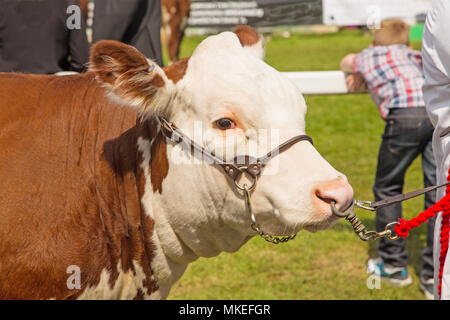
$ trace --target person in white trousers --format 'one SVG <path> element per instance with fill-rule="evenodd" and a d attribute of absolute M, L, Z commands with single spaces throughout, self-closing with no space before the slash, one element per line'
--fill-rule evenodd
<path fill-rule="evenodd" d="M 425 80 L 423 87 L 423 93 L 427 111 L 431 121 L 435 128 L 433 136 L 433 150 L 436 162 L 437 170 L 437 184 L 446 183 L 450 162 L 450 50 L 450 0 L 433 0 L 431 7 L 427 15 L 423 37 L 422 49 L 423 65 Z M 438 290 L 438 284 L 440 245 L 440 233 L 442 217 L 440 212 L 435 222 L 434 241 L 434 291 L 435 299 L 439 299 Z M 446 257 L 442 278 L 441 299 L 450 299 L 450 263 L 449 250 Z M 437 200 L 441 199 L 445 194 L 445 188 L 439 188 L 437 194 Z"/>

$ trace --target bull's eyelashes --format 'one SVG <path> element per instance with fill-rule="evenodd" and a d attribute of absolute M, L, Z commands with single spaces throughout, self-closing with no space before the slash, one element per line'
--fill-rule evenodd
<path fill-rule="evenodd" d="M 232 119 L 228 118 L 221 118 L 215 121 L 215 125 L 218 129 L 223 130 L 227 130 L 236 128 L 236 124 Z"/>

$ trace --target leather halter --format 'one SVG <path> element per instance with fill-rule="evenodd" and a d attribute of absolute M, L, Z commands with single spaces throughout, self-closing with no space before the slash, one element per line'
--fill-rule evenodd
<path fill-rule="evenodd" d="M 303 141 L 308 141 L 313 145 L 313 141 L 311 137 L 305 134 L 296 136 L 286 141 L 263 156 L 258 158 L 247 155 L 235 157 L 232 162 L 226 162 L 192 140 L 172 123 L 163 118 L 159 117 L 158 119 L 160 122 L 164 135 L 172 141 L 178 143 L 182 142 L 186 145 L 206 156 L 216 164 L 220 165 L 231 179 L 237 180 L 241 174 L 245 172 L 254 178 L 258 178 L 261 174 L 264 167 L 269 161 L 280 153 L 286 150 L 298 142 Z"/>
<path fill-rule="evenodd" d="M 312 138 L 304 134 L 295 136 L 281 144 L 265 155 L 261 157 L 257 158 L 247 155 L 235 157 L 232 162 L 228 162 L 218 157 L 192 140 L 172 123 L 161 117 L 156 117 L 162 129 L 164 136 L 176 143 L 183 143 L 191 149 L 191 151 L 196 151 L 210 159 L 213 163 L 221 166 L 228 177 L 232 179 L 235 185 L 239 190 L 243 191 L 247 210 L 251 218 L 251 228 L 267 241 L 276 244 L 288 241 L 295 238 L 296 234 L 285 236 L 277 236 L 268 234 L 263 231 L 257 223 L 251 207 L 250 196 L 250 191 L 255 187 L 257 179 L 261 174 L 265 166 L 271 159 L 300 141 L 307 141 L 313 144 Z M 396 240 L 399 236 L 393 236 L 390 228 L 399 222 L 393 222 L 386 225 L 385 230 L 380 232 L 372 231 L 368 231 L 352 210 L 355 206 L 368 210 L 375 211 L 379 208 L 410 199 L 444 186 L 450 184 L 449 182 L 443 184 L 429 187 L 391 197 L 375 202 L 356 200 L 343 212 L 339 211 L 336 206 L 334 201 L 330 202 L 332 213 L 336 216 L 350 221 L 354 230 L 363 241 L 373 240 L 384 237 L 390 240 Z M 246 184 L 240 185 L 237 180 L 244 172 L 254 179 L 250 187 Z M 444 136 L 450 132 L 450 127 L 440 136 Z"/>
<path fill-rule="evenodd" d="M 261 175 L 264 168 L 269 161 L 280 153 L 288 149 L 293 145 L 301 141 L 307 141 L 313 144 L 312 138 L 305 134 L 295 136 L 281 144 L 263 156 L 257 158 L 248 155 L 238 156 L 234 158 L 232 162 L 228 162 L 218 157 L 212 152 L 209 151 L 191 139 L 172 123 L 161 117 L 156 117 L 161 127 L 163 133 L 165 137 L 176 143 L 181 143 L 190 148 L 191 153 L 196 151 L 203 156 L 207 157 L 214 164 L 220 165 L 223 169 L 226 175 L 232 179 L 236 187 L 244 193 L 245 202 L 247 210 L 251 218 L 251 228 L 267 241 L 276 244 L 288 241 L 296 237 L 296 233 L 288 236 L 277 236 L 268 234 L 262 230 L 257 223 L 251 207 L 250 198 L 250 191 L 256 186 L 257 178 Z M 240 185 L 238 181 L 243 173 L 247 173 L 253 180 L 250 186 L 246 184 Z"/>

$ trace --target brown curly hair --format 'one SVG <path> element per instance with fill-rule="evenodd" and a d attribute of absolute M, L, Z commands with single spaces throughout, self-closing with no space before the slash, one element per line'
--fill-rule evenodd
<path fill-rule="evenodd" d="M 410 30 L 410 26 L 406 23 L 401 20 L 402 19 L 393 18 L 391 19 L 382 20 L 381 24 L 380 29 L 375 30 L 373 40 L 373 46 L 387 46 L 396 44 L 400 44 L 409 45 Z"/>

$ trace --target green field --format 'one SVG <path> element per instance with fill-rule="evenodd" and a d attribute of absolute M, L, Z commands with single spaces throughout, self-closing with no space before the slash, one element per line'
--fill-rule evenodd
<path fill-rule="evenodd" d="M 366 283 L 368 276 L 365 266 L 367 259 L 376 255 L 376 243 L 362 242 L 353 232 L 348 222 L 342 221 L 331 229 L 313 234 L 302 230 L 292 242 L 275 246 L 255 237 L 239 251 L 232 254 L 224 253 L 214 258 L 202 258 L 190 265 L 182 278 L 172 289 L 168 299 L 424 299 L 417 282 L 421 266 L 420 253 L 425 243 L 426 233 L 424 226 L 412 232 L 407 244 L 410 260 L 409 270 L 415 282 L 410 286 L 405 288 L 394 288 L 385 283 L 381 283 L 381 289 L 368 290 Z M 305 98 L 308 104 L 307 123 L 307 133 L 311 135 L 319 152 L 338 170 L 346 174 L 354 189 L 356 199 L 373 200 L 371 189 L 375 173 L 376 159 L 384 123 L 379 116 L 376 108 L 367 94 L 350 95 L 310 96 Z M 372 40 L 357 30 L 328 35 L 293 35 L 289 38 L 273 35 L 267 43 L 267 63 L 281 71 L 338 70 L 341 57 L 347 53 L 362 50 Z M 405 192 L 422 187 L 420 159 L 416 160 L 406 175 Z M 423 210 L 423 196 L 404 203 L 404 216 L 411 218 Z M 181 56 L 189 56 L 202 37 L 184 38 Z M 368 227 L 374 228 L 374 214 L 358 210 L 359 215 Z M 417 49 L 421 43 L 414 43 Z"/>

